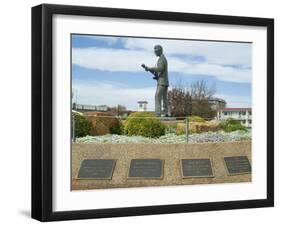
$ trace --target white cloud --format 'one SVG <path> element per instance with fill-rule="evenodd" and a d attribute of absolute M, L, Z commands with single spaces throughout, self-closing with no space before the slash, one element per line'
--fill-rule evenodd
<path fill-rule="evenodd" d="M 226 108 L 227 107 L 233 107 L 246 108 L 251 107 L 251 96 L 231 95 L 220 94 L 216 94 L 216 97 L 222 98 L 222 99 L 226 100 L 227 104 Z"/>
<path fill-rule="evenodd" d="M 139 72 L 143 71 L 140 65 L 146 61 L 151 62 L 155 61 L 155 57 L 151 54 L 147 52 L 141 51 L 129 50 L 106 48 L 98 48 L 92 47 L 90 48 L 74 48 L 72 51 L 72 59 L 74 64 L 91 69 L 95 69 L 116 72 Z"/>
<path fill-rule="evenodd" d="M 251 44 L 247 43 L 218 42 L 202 41 L 180 40 L 149 39 L 127 38 L 129 39 L 125 39 L 124 43 L 125 48 L 152 51 L 154 45 L 158 44 L 162 45 L 164 50 L 167 55 L 180 54 L 186 55 L 203 56 L 209 64 L 230 65 L 232 64 L 237 65 L 244 65 L 250 68 L 251 64 Z"/>
<path fill-rule="evenodd" d="M 219 80 L 233 82 L 238 82 L 247 83 L 251 82 L 252 73 L 251 69 L 251 44 L 218 42 L 194 41 L 151 39 L 127 38 L 95 36 L 87 36 L 87 37 L 104 41 L 108 44 L 108 48 L 93 47 L 87 48 L 73 48 L 72 57 L 73 63 L 82 67 L 114 72 L 141 72 L 144 70 L 139 66 L 143 63 L 153 67 L 157 60 L 153 52 L 153 47 L 156 43 L 162 45 L 169 64 L 169 72 L 176 72 L 185 75 L 205 75 L 212 76 Z M 107 81 L 101 81 L 103 82 L 75 80 L 75 87 L 78 91 L 79 103 L 96 105 L 105 104 L 111 106 L 119 104 L 125 105 L 128 109 L 137 110 L 137 100 L 145 100 L 149 102 L 148 106 L 149 110 L 154 110 L 154 97 L 155 87 L 139 88 L 128 87 L 123 84 L 114 83 Z M 228 107 L 251 107 L 251 96 L 228 95 L 219 94 L 215 95 L 226 100 Z M 123 49 L 118 49 L 111 47 L 118 42 L 123 43 Z M 239 67 L 234 67 L 230 65 L 239 65 Z"/>
<path fill-rule="evenodd" d="M 95 81 L 88 82 L 90 81 L 75 80 L 73 89 L 77 91 L 77 102 L 80 104 L 101 105 L 105 104 L 109 106 L 115 106 L 119 104 L 126 106 L 130 110 L 137 110 L 137 101 L 144 100 L 148 101 L 148 110 L 154 110 L 154 97 L 155 87 L 139 88 L 132 88 L 116 83 L 110 83 L 106 81 L 99 82 Z"/>
<path fill-rule="evenodd" d="M 148 110 L 153 111 L 154 109 L 154 96 L 156 87 L 136 88 L 132 88 L 125 86 L 122 84 L 105 81 L 91 81 L 75 80 L 73 88 L 76 92 L 77 96 L 77 101 L 79 104 L 102 105 L 115 106 L 119 104 L 126 106 L 130 110 L 137 110 L 137 101 L 142 100 L 148 101 Z M 216 98 L 217 97 L 224 99 L 227 103 L 227 107 L 251 107 L 251 96 L 230 95 L 220 94 L 216 94 Z"/>
<path fill-rule="evenodd" d="M 95 48 L 97 47 L 83 48 L 72 48 L 72 56 L 73 64 L 92 69 L 116 72 L 140 72 L 144 70 L 139 66 L 143 63 L 152 66 L 156 63 L 157 60 L 152 51 L 144 48 L 140 49 L 133 48 L 130 43 L 129 47 L 134 49 Z M 182 57 L 176 56 L 173 54 L 184 54 L 183 49 L 188 47 L 180 47 L 179 43 L 177 47 L 171 48 L 171 45 L 168 46 L 175 52 L 169 52 L 169 48 L 167 48 L 167 56 L 170 72 L 178 72 L 186 75 L 191 74 L 215 76 L 219 80 L 237 82 L 251 82 L 251 70 L 246 68 L 237 68 L 216 64 L 215 61 L 220 61 L 218 56 L 207 57 L 207 61 L 195 63 Z M 239 60 L 226 60 L 227 57 L 225 57 L 224 63 L 233 64 L 240 64 Z M 225 55 L 235 55 L 233 52 L 223 55 L 223 51 L 218 49 L 217 51 L 221 53 L 221 59 Z M 206 45 L 206 54 L 216 50 L 216 47 L 211 50 Z M 198 48 L 201 52 L 203 48 Z M 247 67 L 246 63 L 242 66 Z M 128 47 L 128 43 L 124 46 Z M 127 40 L 133 40 L 132 38 Z M 150 42 L 153 40 L 147 40 Z M 208 54 L 202 55 L 207 56 Z M 150 47 L 154 45 L 150 45 Z"/>

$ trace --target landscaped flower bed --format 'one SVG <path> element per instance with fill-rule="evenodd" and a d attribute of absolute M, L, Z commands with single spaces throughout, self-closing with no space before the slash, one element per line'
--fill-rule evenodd
<path fill-rule="evenodd" d="M 79 143 L 153 143 L 157 144 L 164 143 L 185 143 L 186 139 L 185 135 L 177 135 L 173 133 L 170 133 L 165 135 L 158 138 L 150 138 L 139 136 L 134 136 L 118 135 L 112 134 L 100 136 L 89 136 L 78 138 L 75 140 Z M 197 134 L 193 134 L 189 135 L 189 143 L 194 143 L 215 142 L 225 142 L 245 140 L 251 140 L 251 131 L 236 131 L 227 133 L 222 131 L 216 132 L 209 132 Z"/>

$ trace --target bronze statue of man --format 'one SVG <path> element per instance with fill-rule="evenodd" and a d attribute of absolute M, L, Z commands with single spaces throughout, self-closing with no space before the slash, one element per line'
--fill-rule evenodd
<path fill-rule="evenodd" d="M 159 45 L 155 45 L 154 48 L 154 52 L 157 57 L 159 57 L 157 63 L 158 64 L 154 67 L 149 67 L 143 64 L 141 65 L 145 70 L 150 72 L 154 75 L 153 79 L 157 80 L 157 87 L 155 95 L 155 113 L 157 116 L 161 116 L 161 112 L 162 104 L 161 104 L 163 101 L 163 112 L 165 116 L 168 116 L 168 104 L 167 95 L 169 83 L 168 76 L 168 63 L 166 58 L 163 53 L 163 47 Z"/>

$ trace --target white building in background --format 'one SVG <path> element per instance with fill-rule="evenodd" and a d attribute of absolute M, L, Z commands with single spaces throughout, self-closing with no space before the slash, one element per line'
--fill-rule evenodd
<path fill-rule="evenodd" d="M 213 97 L 208 100 L 208 101 L 211 106 L 212 109 L 218 111 L 226 107 L 226 102 L 225 100 L 220 98 Z"/>
<path fill-rule="evenodd" d="M 148 102 L 146 101 L 139 101 L 137 102 L 138 104 L 138 111 L 143 111 L 141 112 L 147 111 L 147 106 Z"/>
<path fill-rule="evenodd" d="M 73 109 L 77 110 L 88 111 L 106 111 L 108 110 L 108 106 L 106 105 L 89 105 L 79 104 L 73 103 Z"/>
<path fill-rule="evenodd" d="M 241 124 L 247 127 L 251 127 L 252 125 L 252 109 L 250 108 L 224 108 L 217 112 L 217 119 L 220 120 L 224 120 L 230 118 L 232 118 L 241 122 Z"/>

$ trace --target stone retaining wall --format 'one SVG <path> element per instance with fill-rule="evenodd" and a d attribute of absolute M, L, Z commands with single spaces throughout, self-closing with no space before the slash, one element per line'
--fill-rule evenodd
<path fill-rule="evenodd" d="M 89 189 L 114 188 L 140 187 L 147 186 L 182 185 L 199 184 L 222 183 L 251 182 L 251 174 L 229 176 L 222 158 L 228 156 L 247 156 L 251 163 L 251 141 L 240 141 L 238 142 L 206 143 L 196 144 L 80 144 L 73 144 L 72 149 L 72 190 Z M 81 163 L 85 159 L 118 159 L 111 180 L 85 180 L 77 179 L 78 173 Z M 158 158 L 164 160 L 164 175 L 163 179 L 128 179 L 127 177 L 131 159 L 137 158 Z M 180 160 L 187 158 L 210 158 L 213 166 L 214 178 L 187 178 L 183 179 L 181 175 Z"/>

